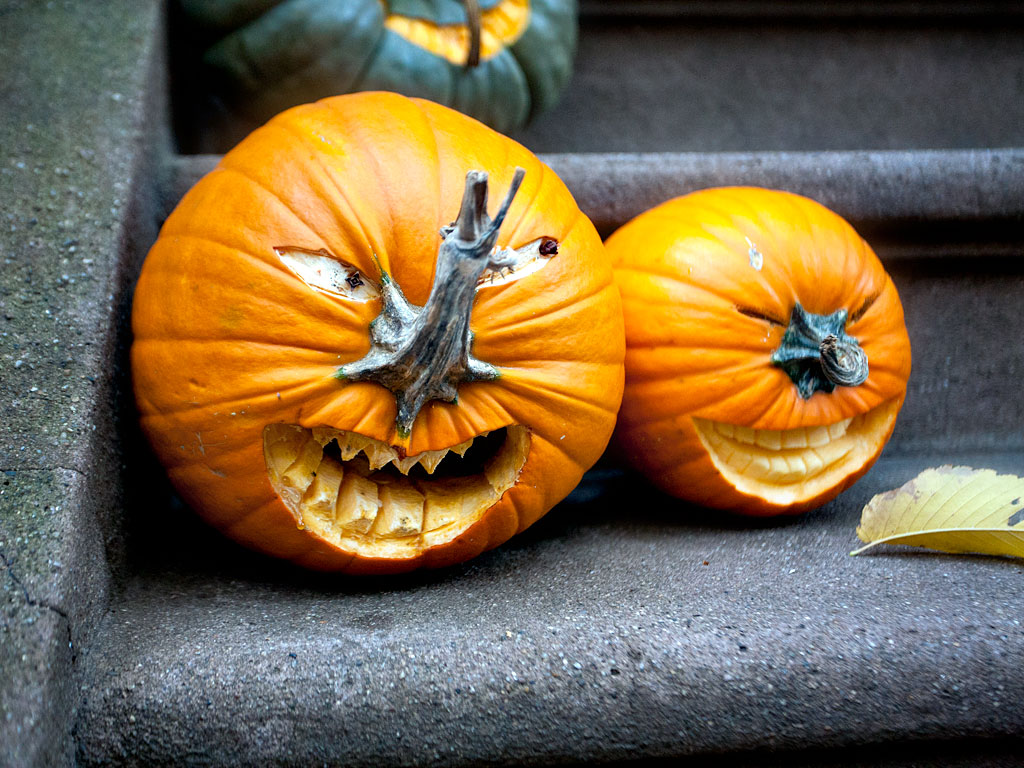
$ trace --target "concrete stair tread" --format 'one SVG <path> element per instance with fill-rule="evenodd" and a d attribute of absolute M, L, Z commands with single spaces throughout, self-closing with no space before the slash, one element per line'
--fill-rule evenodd
<path fill-rule="evenodd" d="M 851 490 L 823 509 L 790 521 L 728 520 L 652 493 L 626 503 L 622 492 L 639 480 L 610 468 L 592 474 L 571 498 L 523 536 L 469 564 L 446 571 L 380 580 L 356 580 L 300 573 L 243 551 L 191 525 L 140 542 L 142 567 L 126 581 L 105 623 L 105 640 L 92 652 L 77 729 L 84 764 L 180 764 L 190 749 L 202 744 L 205 764 L 343 762 L 348 765 L 513 763 L 602 760 L 770 749 L 826 751 L 852 745 L 1020 733 L 1024 682 L 1016 672 L 1024 658 L 1024 596 L 1007 584 L 1024 575 L 1024 563 L 998 558 L 958 557 L 909 550 L 850 558 L 859 511 L 870 495 L 899 485 L 927 466 L 950 462 L 1019 472 L 1024 454 L 886 457 Z"/>

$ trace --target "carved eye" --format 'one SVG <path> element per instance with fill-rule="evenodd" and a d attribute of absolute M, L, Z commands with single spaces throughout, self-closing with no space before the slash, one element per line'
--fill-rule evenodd
<path fill-rule="evenodd" d="M 558 252 L 558 241 L 549 237 L 542 237 L 513 250 L 500 251 L 493 257 L 491 262 L 494 266 L 485 270 L 477 281 L 477 289 L 502 285 L 527 276 L 543 268 Z"/>
<path fill-rule="evenodd" d="M 281 246 L 273 248 L 285 266 L 308 285 L 316 290 L 338 297 L 363 303 L 372 301 L 380 297 L 379 286 L 353 266 L 340 260 L 324 249 L 315 251 L 295 246 Z"/>
<path fill-rule="evenodd" d="M 881 290 L 867 297 L 861 306 L 848 317 L 848 324 L 854 323 L 864 316 L 881 294 Z"/>

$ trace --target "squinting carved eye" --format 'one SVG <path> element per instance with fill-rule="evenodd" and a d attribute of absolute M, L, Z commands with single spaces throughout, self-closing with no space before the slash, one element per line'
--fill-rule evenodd
<path fill-rule="evenodd" d="M 527 276 L 543 268 L 558 252 L 558 241 L 549 237 L 541 237 L 516 249 L 510 249 L 499 253 L 491 262 L 501 266 L 486 269 L 477 281 L 477 289 L 503 285 Z"/>
<path fill-rule="evenodd" d="M 278 246 L 273 249 L 287 268 L 312 288 L 331 295 L 358 302 L 368 302 L 377 299 L 380 294 L 378 285 L 368 278 L 355 267 L 338 259 L 324 249 L 315 251 L 294 246 Z"/>

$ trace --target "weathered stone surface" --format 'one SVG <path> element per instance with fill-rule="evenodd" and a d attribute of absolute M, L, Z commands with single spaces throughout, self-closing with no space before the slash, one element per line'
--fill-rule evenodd
<path fill-rule="evenodd" d="M 0 628 L 0 667 L 3 671 L 0 689 L 0 713 L 4 714 L 0 727 L 0 742 L 3 746 L 0 764 L 14 766 L 52 766 L 72 764 L 73 746 L 71 736 L 71 715 L 79 693 L 66 679 L 72 663 L 72 652 L 68 647 L 68 621 L 52 609 L 32 602 L 9 569 L 5 568 L 3 586 L 0 590 L 0 609 L 3 613 Z"/>
<path fill-rule="evenodd" d="M 935 229 L 941 227 L 939 237 L 951 237 L 950 227 L 966 228 L 990 247 L 1002 242 L 1019 250 L 1020 240 L 1015 226 L 1022 216 L 1024 193 L 1024 148 L 946 151 L 908 150 L 884 151 L 655 153 L 560 153 L 539 155 L 567 185 L 581 208 L 605 235 L 642 212 L 676 196 L 714 186 L 747 185 L 781 189 L 813 198 L 860 226 L 882 231 L 886 241 L 917 239 L 916 252 L 927 251 L 932 255 L 948 255 L 953 249 L 946 243 L 948 253 L 936 252 Z M 198 155 L 177 157 L 164 202 L 167 213 L 191 186 L 214 167 L 220 156 Z M 894 256 L 913 254 L 916 248 L 906 242 Z M 922 224 L 934 233 L 921 243 Z M 980 233 L 970 227 L 981 224 L 985 230 Z M 998 225 L 1014 225 L 1008 230 Z"/>
<path fill-rule="evenodd" d="M 580 205 L 605 234 L 642 212 L 678 195 L 713 186 L 748 185 L 782 189 L 811 197 L 859 225 L 880 228 L 887 238 L 918 239 L 918 247 L 936 245 L 935 227 L 944 226 L 939 237 L 951 237 L 950 226 L 964 227 L 983 221 L 987 229 L 982 237 L 994 241 L 1013 236 L 997 226 L 1019 221 L 1024 190 L 1024 150 L 1014 149 L 938 151 L 921 150 L 800 152 L 563 154 L 543 155 L 571 187 Z M 933 232 L 920 232 L 920 224 L 929 224 Z M 896 231 L 912 227 L 910 233 Z"/>
<path fill-rule="evenodd" d="M 4 470 L 0 482 L 0 563 L 3 607 L 0 623 L 0 743 L 11 745 L 11 765 L 56 765 L 68 763 L 73 753 L 71 736 L 72 714 L 78 693 L 69 681 L 77 652 L 74 629 L 93 625 L 104 610 L 108 575 L 95 522 L 89 520 L 88 511 L 82 509 L 84 484 L 82 475 L 70 470 L 22 470 Z"/>
<path fill-rule="evenodd" d="M 77 662 L 105 608 L 109 581 L 107 550 L 118 493 L 121 466 L 115 424 L 120 380 L 118 341 L 132 263 L 123 252 L 146 229 L 137 227 L 136 213 L 147 197 L 134 194 L 133 180 L 147 160 L 143 139 L 151 66 L 156 66 L 158 2 L 124 2 L 103 4 L 11 2 L 1 8 L 3 35 L 0 53 L 0 182 L 4 202 L 0 217 L 0 409 L 0 573 L 4 603 L 0 647 L 0 764 L 51 766 L 71 762 L 73 711 L 78 698 Z"/>
<path fill-rule="evenodd" d="M 364 765 L 537 764 L 734 753 L 771 760 L 766 750 L 784 750 L 789 766 L 841 760 L 841 749 L 874 744 L 907 757 L 901 743 L 1019 736 L 1024 729 L 1024 678 L 1012 672 L 1024 664 L 1024 596 L 1012 586 L 1024 575 L 1022 562 L 902 551 L 850 558 L 860 508 L 873 493 L 900 485 L 927 465 L 953 456 L 886 460 L 841 499 L 801 519 L 752 522 L 695 510 L 646 490 L 641 480 L 611 470 L 509 545 L 449 571 L 384 580 L 350 580 L 303 574 L 228 546 L 193 520 L 181 527 L 153 524 L 136 539 L 143 555 L 106 624 L 106 642 L 95 652 L 78 730 L 83 764 L 329 764 Z M 1019 470 L 1021 455 L 960 456 L 971 464 Z"/>

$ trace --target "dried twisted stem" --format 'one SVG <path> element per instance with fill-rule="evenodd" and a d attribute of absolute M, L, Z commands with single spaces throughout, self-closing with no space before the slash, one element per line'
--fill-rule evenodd
<path fill-rule="evenodd" d="M 439 249 L 433 284 L 427 303 L 422 308 L 409 303 L 398 285 L 384 272 L 381 276 L 382 312 L 370 325 L 371 349 L 363 359 L 340 367 L 337 377 L 352 381 L 373 381 L 389 389 L 396 396 L 397 408 L 396 427 L 401 449 L 408 444 L 413 424 L 423 406 L 431 400 L 457 401 L 458 385 L 465 382 L 496 379 L 499 374 L 495 367 L 471 356 L 472 336 L 469 321 L 478 281 L 485 269 L 499 269 L 506 265 L 511 255 L 495 248 L 499 230 L 525 174 L 523 169 L 517 168 L 506 196 L 493 220 L 487 215 L 488 175 L 482 171 L 468 171 L 460 213 L 454 223 L 440 230 L 443 240 Z"/>

